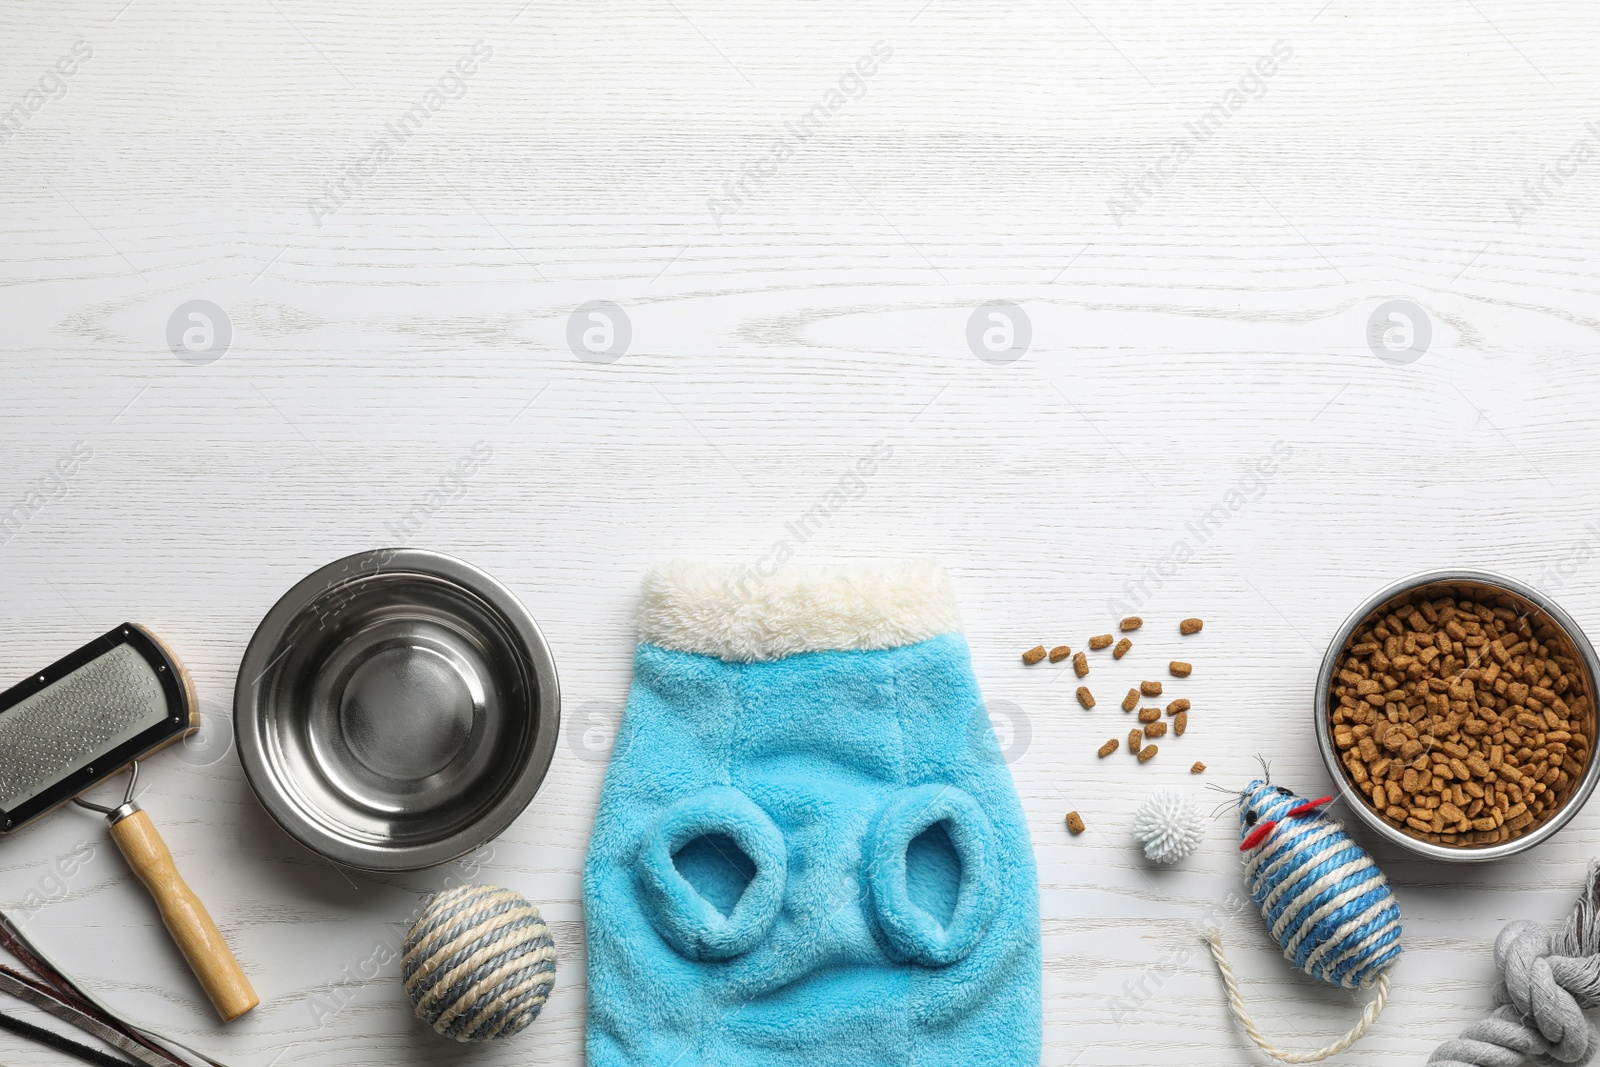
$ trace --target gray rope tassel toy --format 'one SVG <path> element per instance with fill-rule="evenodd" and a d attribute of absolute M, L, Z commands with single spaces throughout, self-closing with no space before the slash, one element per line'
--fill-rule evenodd
<path fill-rule="evenodd" d="M 1587 1023 L 1582 1010 L 1600 1004 L 1600 865 L 1590 865 L 1584 894 L 1559 932 L 1553 935 L 1539 924 L 1520 920 L 1507 925 L 1495 941 L 1494 954 L 1503 979 L 1495 991 L 1496 1009 L 1489 1018 L 1468 1027 L 1456 1038 L 1441 1044 L 1427 1062 L 1440 1067 L 1516 1067 L 1529 1057 L 1559 1064 L 1585 1064 L 1600 1047 L 1600 1035 Z"/>

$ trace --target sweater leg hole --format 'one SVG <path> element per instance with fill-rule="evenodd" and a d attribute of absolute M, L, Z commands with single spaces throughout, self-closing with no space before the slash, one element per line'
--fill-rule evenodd
<path fill-rule="evenodd" d="M 729 835 L 711 832 L 692 839 L 673 855 L 673 863 L 686 882 L 725 916 L 730 915 L 757 873 L 756 864 Z"/>
<path fill-rule="evenodd" d="M 907 848 L 906 860 L 907 890 L 911 903 L 929 914 L 942 926 L 948 926 L 954 915 L 961 885 L 963 866 L 961 858 L 951 839 L 947 821 L 942 820 L 931 825 L 912 840 Z"/>

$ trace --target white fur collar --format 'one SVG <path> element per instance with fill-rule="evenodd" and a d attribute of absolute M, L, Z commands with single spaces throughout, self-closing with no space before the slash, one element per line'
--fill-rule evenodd
<path fill-rule="evenodd" d="M 679 560 L 653 568 L 644 580 L 639 626 L 642 640 L 671 649 L 715 656 L 732 661 L 772 660 L 807 651 L 885 649 L 907 645 L 959 629 L 959 616 L 949 579 L 942 567 L 931 561 L 910 561 L 876 565 L 820 566 L 781 565 L 768 577 L 747 565 Z"/>

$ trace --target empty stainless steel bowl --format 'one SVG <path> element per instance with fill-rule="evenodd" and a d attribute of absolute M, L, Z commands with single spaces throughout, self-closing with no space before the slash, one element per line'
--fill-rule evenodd
<path fill-rule="evenodd" d="M 526 808 L 542 782 L 553 756 L 559 724 L 559 691 L 554 663 L 532 616 L 510 591 L 480 570 L 449 556 L 412 549 L 385 549 L 349 556 L 311 574 L 282 597 L 260 624 L 243 658 L 235 694 L 235 734 L 246 777 L 263 806 L 292 837 L 331 860 L 372 871 L 416 870 L 458 858 L 499 834 Z"/>
<path fill-rule="evenodd" d="M 1356 815 L 1378 834 L 1414 853 L 1446 862 L 1471 863 L 1493 860 L 1527 850 L 1553 836 L 1575 816 L 1591 795 L 1600 776 L 1600 759 L 1591 752 L 1581 774 L 1556 811 L 1506 840 L 1476 844 L 1450 845 L 1428 841 L 1386 820 L 1351 782 L 1339 757 L 1332 735 L 1333 682 L 1351 635 L 1366 619 L 1385 611 L 1413 593 L 1426 589 L 1429 598 L 1444 596 L 1475 599 L 1488 598 L 1505 603 L 1527 619 L 1539 638 L 1576 666 L 1575 691 L 1587 697 L 1590 739 L 1594 738 L 1596 681 L 1600 676 L 1600 661 L 1586 636 L 1573 619 L 1544 593 L 1507 576 L 1485 571 L 1460 569 L 1430 571 L 1410 576 L 1379 590 L 1354 610 L 1335 634 L 1321 663 L 1314 705 L 1315 728 L 1322 759 Z"/>

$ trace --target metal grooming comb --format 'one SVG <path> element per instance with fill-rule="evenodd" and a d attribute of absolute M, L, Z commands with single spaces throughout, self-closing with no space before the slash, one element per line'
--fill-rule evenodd
<path fill-rule="evenodd" d="M 191 679 L 175 656 L 148 631 L 129 622 L 111 631 L 0 694 L 0 833 L 10 833 L 71 799 L 106 815 L 114 838 L 131 868 L 150 891 L 173 937 L 225 1023 L 245 1013 L 259 1003 L 248 981 L 201 902 L 184 883 L 153 824 L 133 798 L 138 761 L 198 729 L 198 704 Z M 122 803 L 111 808 L 81 800 L 79 794 L 131 766 L 133 775 Z"/>

